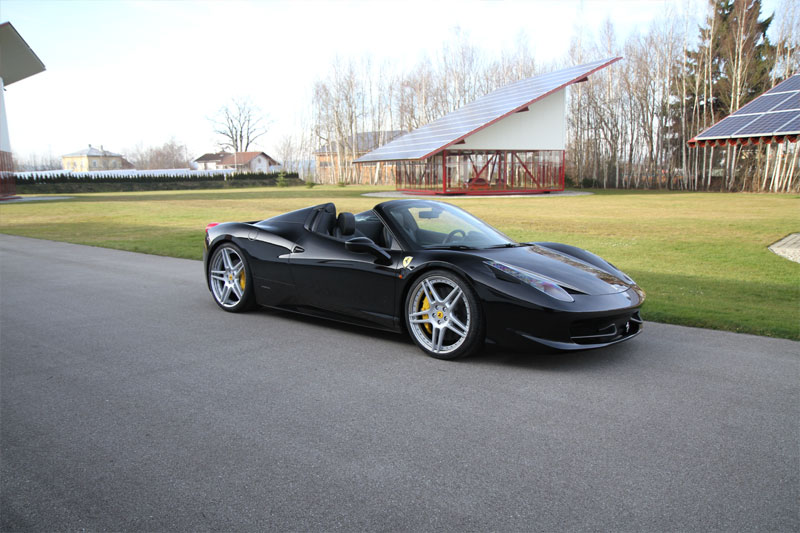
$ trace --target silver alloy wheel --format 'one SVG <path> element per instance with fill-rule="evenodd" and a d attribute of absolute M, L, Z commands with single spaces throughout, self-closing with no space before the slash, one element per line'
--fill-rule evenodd
<path fill-rule="evenodd" d="M 231 308 L 239 304 L 245 294 L 246 278 L 243 260 L 233 248 L 224 245 L 215 255 L 210 270 L 210 281 L 213 295 L 219 304 L 226 308 Z"/>
<path fill-rule="evenodd" d="M 435 275 L 422 279 L 416 287 L 407 309 L 409 326 L 412 333 L 419 343 L 434 354 L 447 354 L 459 348 L 465 341 L 469 333 L 472 319 L 469 306 L 465 299 L 463 289 L 453 280 L 447 277 Z"/>

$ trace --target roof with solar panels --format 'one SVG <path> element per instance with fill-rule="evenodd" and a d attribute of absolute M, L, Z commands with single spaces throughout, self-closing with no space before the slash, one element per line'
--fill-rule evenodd
<path fill-rule="evenodd" d="M 0 23 L 0 75 L 4 87 L 45 70 L 45 66 L 21 36 L 10 22 Z"/>
<path fill-rule="evenodd" d="M 727 117 L 718 122 L 689 141 L 690 146 L 738 144 L 780 143 L 786 140 L 795 143 L 800 132 L 800 73 L 788 78 Z"/>
<path fill-rule="evenodd" d="M 563 149 L 563 130 L 565 98 L 563 89 L 572 84 L 588 80 L 588 76 L 622 59 L 615 57 L 567 68 L 521 80 L 487 94 L 431 123 L 403 135 L 357 159 L 355 163 L 366 163 L 384 161 L 422 160 L 456 145 L 458 149 Z M 519 119 L 512 116 L 529 110 L 534 111 L 536 125 L 531 119 Z M 497 123 L 508 118 L 501 129 Z"/>

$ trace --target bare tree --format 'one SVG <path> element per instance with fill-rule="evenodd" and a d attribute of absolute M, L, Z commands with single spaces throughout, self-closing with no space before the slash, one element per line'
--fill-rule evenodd
<path fill-rule="evenodd" d="M 279 159 L 284 170 L 291 172 L 297 172 L 301 179 L 308 180 L 311 176 L 313 164 L 314 154 L 311 130 L 303 125 L 300 129 L 300 133 L 293 135 L 284 135 L 278 143 L 276 152 Z"/>
<path fill-rule="evenodd" d="M 45 153 L 30 153 L 24 157 L 14 154 L 12 158 L 14 162 L 17 171 L 39 171 L 58 170 L 62 168 L 61 158 L 53 154 L 51 150 Z"/>
<path fill-rule="evenodd" d="M 624 60 L 592 75 L 587 82 L 574 84 L 567 93 L 566 174 L 578 183 L 599 183 L 606 187 L 629 188 L 665 187 L 696 190 L 705 189 L 789 191 L 799 189 L 798 144 L 767 146 L 688 148 L 687 141 L 800 68 L 800 9 L 793 0 L 785 0 L 774 18 L 780 33 L 774 47 L 765 36 L 772 17 L 760 19 L 761 0 L 704 0 L 705 12 L 687 11 L 683 21 L 670 9 L 648 28 L 630 35 L 624 43 L 616 43 L 614 25 L 608 20 L 597 35 L 578 29 L 564 63 L 575 65 L 622 54 Z M 315 84 L 312 123 L 314 149 L 325 148 L 329 160 L 321 161 L 318 178 L 324 181 L 364 181 L 359 169 L 348 162 L 363 148 L 356 145 L 361 132 L 416 129 L 503 85 L 560 67 L 558 63 L 537 65 L 524 33 L 519 34 L 514 47 L 493 59 L 472 44 L 468 34 L 456 28 L 448 42 L 404 72 L 385 66 L 373 69 L 368 55 L 360 62 L 336 60 L 327 76 Z M 381 178 L 377 169 L 369 180 L 376 184 Z"/>
<path fill-rule="evenodd" d="M 795 0 L 782 0 L 778 11 L 779 17 L 776 21 L 778 25 L 778 34 L 776 46 L 776 63 L 772 73 L 772 86 L 800 70 L 800 8 Z"/>
<path fill-rule="evenodd" d="M 235 152 L 243 152 L 248 151 L 255 141 L 267 132 L 268 119 L 257 106 L 255 106 L 249 98 L 234 98 L 227 104 L 220 108 L 216 116 L 209 119 L 213 125 L 214 131 L 219 137 L 219 146 L 223 149 L 229 149 Z"/>
<path fill-rule="evenodd" d="M 126 151 L 129 160 L 137 169 L 146 170 L 188 168 L 190 164 L 190 160 L 186 146 L 179 142 L 173 137 L 159 146 L 155 146 L 145 147 L 140 144 L 134 148 Z"/>
<path fill-rule="evenodd" d="M 288 135 L 284 135 L 279 142 L 276 152 L 279 159 L 284 170 L 289 171 L 297 171 L 296 162 L 297 152 L 298 152 L 294 136 Z"/>

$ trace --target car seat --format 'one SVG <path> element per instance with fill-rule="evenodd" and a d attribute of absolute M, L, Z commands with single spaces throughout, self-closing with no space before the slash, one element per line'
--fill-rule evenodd
<path fill-rule="evenodd" d="M 343 239 L 354 234 L 356 226 L 355 221 L 355 217 L 352 213 L 346 212 L 341 212 L 338 217 L 333 232 L 333 236 L 338 239 Z"/>

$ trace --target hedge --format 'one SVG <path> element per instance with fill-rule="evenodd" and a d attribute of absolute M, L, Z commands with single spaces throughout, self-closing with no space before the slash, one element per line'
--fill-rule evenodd
<path fill-rule="evenodd" d="M 23 194 L 76 193 L 87 192 L 112 192 L 162 190 L 202 189 L 278 186 L 281 173 L 251 173 L 196 175 L 163 174 L 110 176 L 74 175 L 66 174 L 34 174 L 24 178 L 16 177 L 16 193 Z M 305 184 L 296 173 L 284 173 L 284 183 L 289 186 L 297 186 Z"/>

